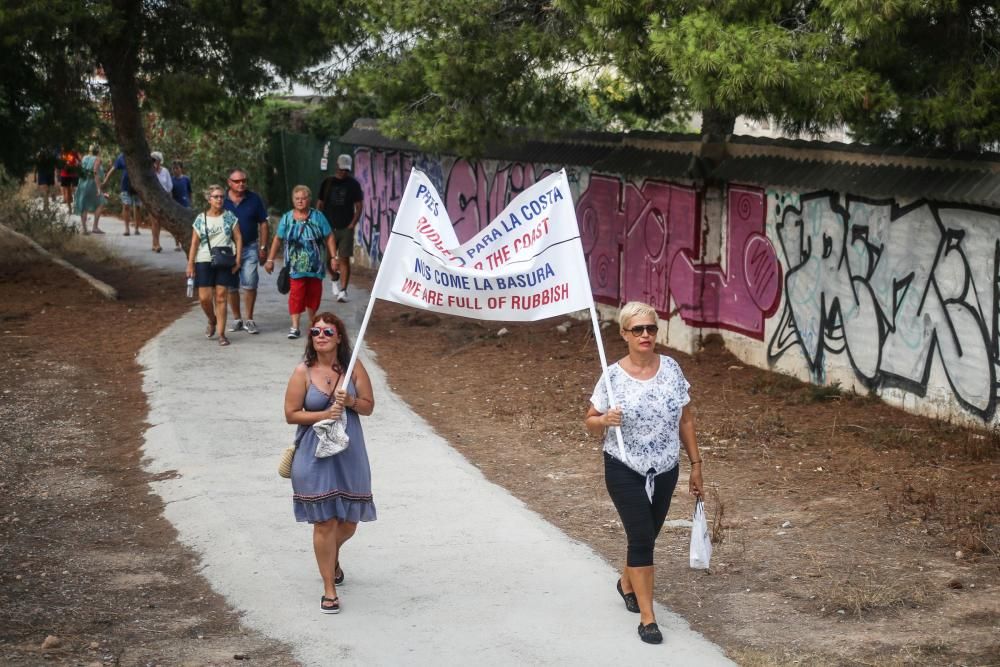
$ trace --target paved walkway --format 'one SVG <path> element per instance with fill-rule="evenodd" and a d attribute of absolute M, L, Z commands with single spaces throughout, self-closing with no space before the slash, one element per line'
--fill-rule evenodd
<path fill-rule="evenodd" d="M 241 613 L 249 626 L 293 646 L 295 654 L 306 665 L 443 665 L 475 663 L 481 665 L 713 665 L 730 664 L 719 648 L 688 628 L 686 621 L 659 606 L 656 615 L 666 638 L 662 646 L 644 645 L 637 637 L 638 616 L 627 612 L 615 590 L 616 572 L 588 547 L 570 539 L 501 488 L 491 483 L 392 393 L 370 352 L 362 355 L 375 383 L 376 413 L 363 420 L 372 466 L 379 521 L 362 525 L 341 556 L 347 580 L 339 590 L 344 611 L 338 616 L 323 615 L 317 610 L 322 589 L 311 549 L 311 529 L 293 521 L 289 483 L 274 472 L 279 453 L 292 439 L 293 428 L 283 423 L 282 404 L 286 381 L 302 352 L 304 341 L 288 341 L 285 300 L 274 288 L 274 277 L 263 274 L 257 316 L 260 335 L 231 334 L 232 345 L 225 349 L 203 336 L 204 318 L 197 306 L 148 344 L 140 355 L 150 407 L 144 466 L 152 473 L 177 472 L 152 486 L 166 502 L 165 513 L 184 542 L 201 554 L 204 576 Z M 109 233 L 102 239 L 138 264 L 178 270 L 177 290 L 184 290 L 184 254 L 174 252 L 166 235 L 162 254 L 151 253 L 149 235 L 123 237 L 121 223 L 110 217 L 101 223 Z M 333 308 L 356 333 L 369 295 L 353 289 L 350 302 Z M 326 291 L 324 307 L 335 306 Z"/>

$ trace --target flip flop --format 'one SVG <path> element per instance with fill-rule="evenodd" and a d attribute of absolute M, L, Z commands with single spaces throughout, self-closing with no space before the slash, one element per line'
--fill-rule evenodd
<path fill-rule="evenodd" d="M 325 614 L 338 614 L 340 611 L 339 597 L 330 598 L 324 595 L 325 596 L 321 596 L 321 612 Z"/>
<path fill-rule="evenodd" d="M 226 336 L 223 335 L 219 337 L 218 342 L 219 346 L 228 346 L 231 344 L 229 340 Z"/>
<path fill-rule="evenodd" d="M 211 339 L 215 334 L 216 326 L 216 322 L 214 321 L 208 324 L 206 330 L 206 338 Z"/>
<path fill-rule="evenodd" d="M 93 229 L 91 232 L 91 233 L 96 234 L 105 234 L 105 232 L 103 230 L 99 229 Z"/>

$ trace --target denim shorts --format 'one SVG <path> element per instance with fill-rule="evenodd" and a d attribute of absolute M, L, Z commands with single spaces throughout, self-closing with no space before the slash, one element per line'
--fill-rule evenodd
<path fill-rule="evenodd" d="M 237 283 L 237 277 L 232 273 L 231 269 L 225 268 L 216 268 L 211 265 L 211 262 L 197 262 L 195 265 L 195 286 L 200 288 L 203 287 L 226 287 L 232 290 Z"/>
<path fill-rule="evenodd" d="M 141 207 L 141 200 L 137 194 L 131 194 L 125 190 L 120 193 L 122 204 L 126 206 L 134 206 Z"/>
<path fill-rule="evenodd" d="M 231 291 L 237 291 L 239 288 L 253 290 L 257 289 L 259 281 L 259 244 L 256 242 L 243 247 L 242 251 L 238 285 L 229 287 Z"/>

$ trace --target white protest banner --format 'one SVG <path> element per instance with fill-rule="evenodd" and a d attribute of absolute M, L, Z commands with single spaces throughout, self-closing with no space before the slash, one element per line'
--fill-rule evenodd
<path fill-rule="evenodd" d="M 413 307 L 472 318 L 501 321 L 532 321 L 592 307 L 592 295 L 573 203 L 565 171 L 553 173 L 519 194 L 489 226 L 462 245 L 457 244 L 451 221 L 433 185 L 425 175 L 414 168 L 399 208 L 382 261 L 373 296 Z"/>
<path fill-rule="evenodd" d="M 431 181 L 419 170 L 413 169 L 401 200 L 358 335 L 357 343 L 345 374 L 344 387 L 351 376 L 376 298 L 437 312 L 493 321 L 532 321 L 585 309 L 589 309 L 602 369 L 608 368 L 574 208 L 565 170 L 551 174 L 519 194 L 490 225 L 460 246 L 445 207 Z M 621 461 L 628 462 L 620 429 L 614 428 Z M 616 402 L 606 371 L 603 379 L 613 406 Z"/>

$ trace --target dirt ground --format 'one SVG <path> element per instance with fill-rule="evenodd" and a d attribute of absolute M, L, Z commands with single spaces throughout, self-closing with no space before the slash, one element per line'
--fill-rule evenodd
<path fill-rule="evenodd" d="M 68 258 L 119 289 L 120 301 L 109 303 L 72 274 L 42 260 L 23 245 L 0 234 L 0 466 L 0 665 L 221 665 L 244 659 L 260 665 L 296 665 L 287 647 L 242 628 L 238 617 L 198 574 L 198 558 L 178 543 L 174 529 L 163 519 L 161 500 L 149 491 L 150 477 L 140 468 L 140 450 L 147 411 L 136 354 L 144 344 L 189 307 L 175 277 L 76 256 Z"/>
<path fill-rule="evenodd" d="M 666 527 L 657 545 L 657 597 L 745 665 L 1000 665 L 1000 537 L 998 533 L 1000 438 L 909 415 L 870 399 L 822 389 L 742 365 L 710 339 L 695 357 L 674 353 L 691 383 L 716 547 L 710 573 L 687 568 L 687 529 Z M 174 277 L 79 257 L 70 258 L 121 291 L 121 301 L 106 302 L 66 272 L 38 262 L 19 245 L 0 241 L 0 388 L 0 664 L 207 665 L 243 660 L 263 665 L 295 664 L 287 647 L 242 628 L 238 618 L 199 576 L 197 558 L 178 543 L 138 462 L 146 409 L 135 355 L 143 344 L 188 307 Z M 603 485 L 599 445 L 581 425 L 599 365 L 588 322 L 572 322 L 566 334 L 555 330 L 560 319 L 527 325 L 486 323 L 422 314 L 379 301 L 366 340 L 398 393 L 489 478 L 618 567 L 624 559 L 624 534 Z M 685 463 L 670 519 L 691 518 Z M 604 331 L 610 360 L 625 350 L 613 327 Z M 558 564 L 536 563 L 525 553 L 525 566 L 543 571 Z M 370 284 L 370 272 L 355 270 L 355 283 Z M 59 638 L 59 646 L 42 648 L 48 634 Z"/>
<path fill-rule="evenodd" d="M 657 544 L 656 596 L 744 665 L 1000 665 L 1000 493 L 1000 437 L 909 415 L 872 399 L 816 387 L 743 365 L 711 338 L 695 357 L 664 350 L 678 360 L 690 382 L 705 479 L 711 490 L 708 504 L 715 549 L 710 573 L 688 569 L 688 528 L 665 528 Z M 556 330 L 559 320 L 523 325 L 444 318 L 378 302 L 367 338 L 394 389 L 492 480 L 511 491 L 534 510 L 619 568 L 624 563 L 625 535 L 604 487 L 600 442 L 586 434 L 581 421 L 600 370 L 590 321 L 572 321 L 566 334 Z M 690 519 L 693 510 L 685 462 L 668 519 Z M 603 331 L 609 361 L 626 353 L 613 325 Z M 527 553 L 525 565 L 543 571 L 558 564 L 532 563 Z"/>

